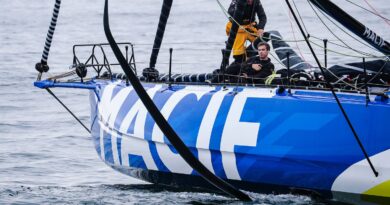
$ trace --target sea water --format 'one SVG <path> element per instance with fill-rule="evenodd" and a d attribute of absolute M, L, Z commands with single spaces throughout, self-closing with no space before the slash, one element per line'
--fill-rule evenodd
<path fill-rule="evenodd" d="M 188 204 L 241 204 L 236 200 L 215 194 L 186 191 L 151 185 L 121 174 L 111 169 L 100 160 L 94 149 L 90 135 L 45 91 L 32 86 L 38 75 L 33 66 L 40 60 L 51 14 L 54 0 L 0 0 L 0 204 Z M 174 0 L 157 66 L 161 72 L 167 72 L 169 56 L 168 48 L 173 48 L 173 72 L 195 73 L 210 72 L 220 66 L 221 50 L 224 46 L 226 17 L 223 12 L 229 4 L 229 0 L 220 0 L 224 8 L 219 7 L 216 0 Z M 50 72 L 45 77 L 67 71 L 72 62 L 72 45 L 77 44 L 106 42 L 102 22 L 104 1 L 74 0 L 63 1 L 49 57 Z M 162 0 L 110 0 L 110 19 L 112 31 L 118 42 L 132 42 L 135 46 L 135 54 L 138 70 L 147 67 L 161 8 Z M 309 51 L 303 42 L 293 42 L 303 40 L 295 24 L 291 19 L 284 0 L 262 0 L 268 18 L 266 30 L 278 30 L 307 61 L 314 63 Z M 85 123 L 89 124 L 89 111 L 88 92 L 68 89 L 53 89 L 59 98 Z M 305 1 L 296 0 L 295 4 L 304 22 L 306 31 L 318 39 L 319 44 L 325 38 L 340 43 L 321 23 Z M 390 39 L 390 23 L 345 1 L 338 1 L 343 8 L 386 39 Z M 306 196 L 286 195 L 269 195 L 248 193 L 255 199 L 254 204 L 316 204 L 321 203 Z M 381 54 L 355 41 L 322 16 L 324 21 L 332 31 L 343 37 L 345 44 L 380 57 Z M 347 55 L 329 55 L 329 64 L 344 62 L 361 61 L 358 53 L 345 49 L 339 49 Z M 390 18 L 390 7 L 387 0 L 373 0 L 368 2 L 384 17 Z M 371 9 L 364 0 L 354 1 L 365 8 Z M 80 58 L 88 56 L 88 51 L 84 50 L 79 52 Z M 319 46 L 315 48 L 321 60 L 323 51 Z"/>

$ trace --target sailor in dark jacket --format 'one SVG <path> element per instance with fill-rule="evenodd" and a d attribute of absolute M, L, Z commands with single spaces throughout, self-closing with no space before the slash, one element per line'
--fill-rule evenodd
<path fill-rule="evenodd" d="M 243 16 L 243 20 L 236 20 L 243 27 L 238 30 L 235 41 L 233 47 L 233 56 L 236 62 L 240 62 L 238 63 L 244 62 L 246 57 L 245 52 L 245 41 L 248 40 L 252 42 L 258 37 L 262 37 L 267 20 L 267 18 L 260 0 L 246 0 Z M 228 10 L 229 16 L 233 17 L 237 7 L 237 0 L 232 0 L 232 1 Z M 232 19 L 226 24 L 226 32 L 228 36 L 232 25 Z M 256 14 L 258 18 L 258 22 L 256 22 Z"/>
<path fill-rule="evenodd" d="M 246 62 L 241 64 L 238 63 L 234 63 L 227 68 L 225 73 L 229 76 L 233 76 L 232 77 L 241 75 L 248 79 L 254 83 L 263 83 L 265 78 L 272 74 L 274 70 L 274 65 L 268 55 L 270 48 L 269 44 L 264 42 L 258 43 L 258 56 L 250 57 Z"/>

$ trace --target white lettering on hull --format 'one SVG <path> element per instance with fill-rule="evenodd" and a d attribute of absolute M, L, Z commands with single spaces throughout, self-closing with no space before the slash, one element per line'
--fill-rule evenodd
<path fill-rule="evenodd" d="M 156 148 L 161 160 L 164 164 L 170 171 L 175 173 L 190 174 L 194 170 L 185 161 L 179 154 L 173 153 L 169 147 L 164 141 L 164 135 L 160 129 L 156 124 L 153 129 L 152 135 L 152 139 L 156 144 Z M 176 92 L 170 97 L 161 110 L 161 112 L 165 118 L 165 119 L 169 119 L 170 115 L 178 103 L 186 96 L 190 94 L 195 94 L 198 100 L 205 94 L 211 91 L 212 89 L 211 87 L 208 91 L 204 89 L 196 91 L 188 87 Z"/>
<path fill-rule="evenodd" d="M 210 148 L 210 143 L 212 131 L 219 110 L 224 99 L 225 95 L 231 91 L 231 89 L 227 90 L 223 90 L 218 92 L 213 95 L 210 101 L 206 110 L 200 126 L 197 141 L 196 147 L 198 148 L 198 158 L 211 172 L 215 173 L 212 163 Z"/>
<path fill-rule="evenodd" d="M 247 92 L 243 93 L 238 93 L 235 97 L 230 108 L 222 135 L 221 141 L 221 145 L 220 149 L 222 153 L 222 161 L 223 165 L 227 178 L 237 180 L 241 180 L 237 166 L 236 157 L 234 151 L 235 146 L 250 146 L 255 147 L 257 143 L 258 134 L 260 126 L 260 123 L 245 122 L 241 122 L 240 119 L 246 102 L 248 98 L 269 98 L 274 95 L 267 90 L 251 90 Z"/>
<path fill-rule="evenodd" d="M 147 168 L 153 170 L 158 170 L 150 151 L 148 142 L 144 138 L 144 128 L 146 121 L 147 111 L 141 100 L 137 100 L 137 101 L 131 108 L 128 112 L 123 121 L 119 129 L 120 133 L 126 133 L 132 121 L 136 118 L 134 129 L 134 134 L 130 137 L 125 137 L 122 141 L 121 147 L 122 157 L 122 164 L 125 166 L 130 166 L 129 161 L 129 154 L 137 155 L 142 157 L 144 161 Z M 149 89 L 147 92 L 150 97 L 153 98 L 156 92 L 161 89 L 161 85 L 158 85 Z"/>
<path fill-rule="evenodd" d="M 227 178 L 241 180 L 237 165 L 236 157 L 234 152 L 235 146 L 247 146 L 256 147 L 260 123 L 256 122 L 241 122 L 240 120 L 246 103 L 248 98 L 271 98 L 275 94 L 268 89 L 260 90 L 244 89 L 246 90 L 235 95 L 227 116 L 225 125 L 222 134 L 220 148 L 222 155 L 222 164 L 226 174 Z M 138 99 L 127 113 L 118 130 L 113 132 L 106 130 L 111 133 L 111 139 L 114 163 L 119 164 L 119 154 L 121 154 L 122 162 L 122 166 L 131 166 L 129 158 L 129 155 L 134 155 L 142 157 L 147 169 L 152 170 L 158 170 L 155 159 L 149 147 L 149 142 L 145 140 L 144 131 L 146 123 L 147 111 L 142 102 Z M 196 141 L 196 147 L 198 150 L 198 158 L 210 171 L 215 173 L 212 162 L 210 148 L 210 143 L 212 131 L 220 108 L 225 97 L 232 89 L 215 92 L 211 97 L 202 119 Z M 190 174 L 194 171 L 179 154 L 173 152 L 170 148 L 164 141 L 164 135 L 157 125 L 154 125 L 152 132 L 152 139 L 155 143 L 157 153 L 163 164 L 167 167 L 169 171 L 175 173 Z M 131 90 L 125 88 L 112 99 L 112 94 L 113 90 L 116 85 L 109 85 L 104 91 L 101 104 L 98 109 L 102 114 L 103 119 L 109 119 L 109 127 L 113 127 L 115 123 L 115 119 L 121 107 Z M 172 94 L 162 108 L 161 112 L 167 120 L 179 103 L 188 95 L 195 94 L 198 101 L 206 94 L 215 89 L 213 87 L 208 88 L 194 89 L 194 87 L 187 87 Z M 118 131 L 129 136 L 122 136 L 121 147 L 121 153 L 118 153 L 117 141 L 118 135 L 113 133 Z M 162 85 L 157 85 L 147 91 L 151 99 L 161 89 Z M 104 161 L 104 151 L 103 130 L 101 130 L 101 156 Z M 134 122 L 134 133 L 127 133 L 132 122 Z M 102 119 L 101 127 L 107 128 Z M 111 106 L 115 106 L 115 108 L 108 108 Z M 108 109 L 99 109 L 103 107 Z"/>

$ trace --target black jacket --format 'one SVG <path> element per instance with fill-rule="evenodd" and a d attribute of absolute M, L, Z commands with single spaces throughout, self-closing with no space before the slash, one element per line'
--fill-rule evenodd
<path fill-rule="evenodd" d="M 264 29 L 265 26 L 267 21 L 267 18 L 261 3 L 260 0 L 253 0 L 253 4 L 251 5 L 247 5 L 249 4 L 245 3 L 243 19 L 242 21 L 238 21 L 239 24 L 244 25 L 254 22 L 255 22 L 255 15 L 257 14 L 259 22 L 257 24 L 256 28 L 259 29 Z M 233 18 L 237 5 L 237 1 L 239 0 L 232 0 L 228 10 L 228 12 Z"/>
<path fill-rule="evenodd" d="M 268 60 L 260 60 L 259 56 L 255 56 L 250 58 L 243 64 L 242 71 L 242 72 L 248 74 L 248 76 L 250 76 L 256 78 L 265 78 L 272 74 L 272 73 L 274 70 L 274 65 L 269 57 Z M 253 64 L 261 64 L 262 66 L 261 70 L 259 71 L 254 70 L 252 67 Z"/>

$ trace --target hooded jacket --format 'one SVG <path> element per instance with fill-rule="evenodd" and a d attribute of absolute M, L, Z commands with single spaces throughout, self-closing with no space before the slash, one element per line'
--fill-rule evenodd
<path fill-rule="evenodd" d="M 267 21 L 267 18 L 260 0 L 253 0 L 253 1 L 252 5 L 248 5 L 247 1 L 245 4 L 243 19 L 242 21 L 238 21 L 238 23 L 242 25 L 246 25 L 250 23 L 255 22 L 255 15 L 257 14 L 259 22 L 257 23 L 256 28 L 259 29 L 264 29 L 265 26 Z M 230 16 L 234 16 L 234 13 L 237 7 L 237 1 L 239 0 L 232 0 L 232 1 L 229 7 L 228 12 Z"/>

